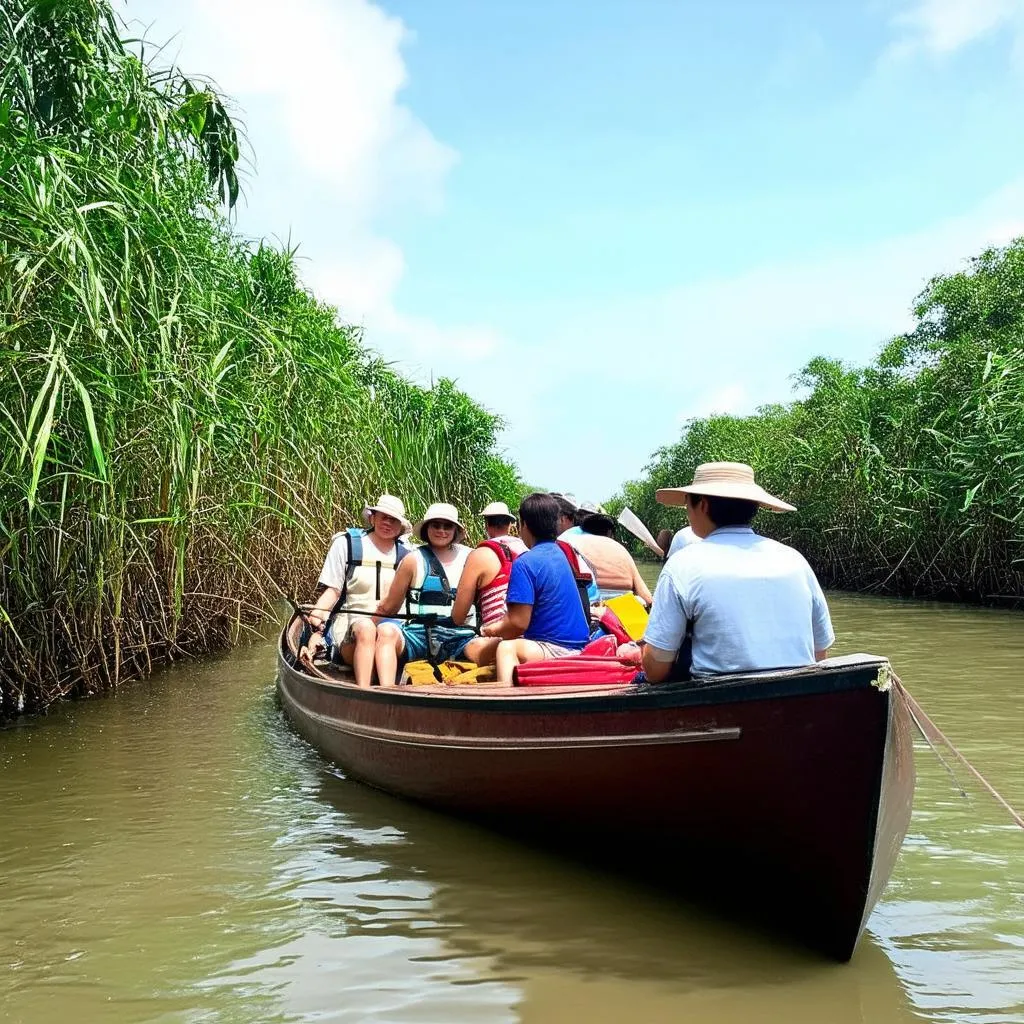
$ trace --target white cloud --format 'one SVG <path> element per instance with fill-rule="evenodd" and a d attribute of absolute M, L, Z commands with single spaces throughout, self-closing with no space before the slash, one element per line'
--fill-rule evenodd
<path fill-rule="evenodd" d="M 801 260 L 758 267 L 733 275 L 699 279 L 668 291 L 566 312 L 544 345 L 551 389 L 537 398 L 533 433 L 550 435 L 551 441 L 536 457 L 538 479 L 551 479 L 562 465 L 562 486 L 586 495 L 607 495 L 623 479 L 637 474 L 654 448 L 678 439 L 681 423 L 692 416 L 718 412 L 747 413 L 760 404 L 792 398 L 792 376 L 813 356 L 824 355 L 864 365 L 887 339 L 912 327 L 911 302 L 934 274 L 962 270 L 965 258 L 1024 234 L 1024 179 L 1019 179 L 972 209 L 926 229 L 844 250 L 809 252 Z M 587 437 L 600 459 L 579 460 L 579 436 L 562 438 L 560 428 L 575 409 L 579 422 L 588 422 Z M 574 379 L 583 384 L 576 394 L 557 393 L 565 367 L 573 367 Z"/>
<path fill-rule="evenodd" d="M 892 21 L 903 36 L 893 52 L 903 54 L 923 50 L 939 56 L 955 51 L 1009 24 L 1019 35 L 1024 29 L 1024 0 L 913 0 L 904 4 Z"/>
<path fill-rule="evenodd" d="M 498 333 L 486 325 L 444 324 L 402 312 L 396 302 L 406 265 L 400 245 L 380 230 L 381 217 L 436 212 L 441 206 L 446 177 L 458 156 L 437 138 L 399 99 L 408 77 L 402 50 L 413 38 L 403 22 L 368 0 L 291 0 L 286 9 L 267 0 L 186 0 L 172 5 L 164 0 L 132 0 L 124 13 L 146 26 L 154 43 L 172 38 L 168 52 L 188 74 L 208 74 L 236 104 L 255 155 L 256 174 L 249 179 L 238 226 L 249 234 L 282 237 L 292 234 L 298 245 L 303 278 L 319 297 L 337 306 L 346 321 L 365 326 L 368 343 L 419 376 L 457 374 L 463 365 L 493 355 L 504 344 Z M 502 398 L 501 389 L 492 386 L 489 397 Z"/>

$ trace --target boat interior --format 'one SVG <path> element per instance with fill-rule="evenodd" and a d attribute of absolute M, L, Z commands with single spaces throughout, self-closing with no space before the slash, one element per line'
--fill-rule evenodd
<path fill-rule="evenodd" d="M 608 684 L 511 687 L 490 683 L 477 683 L 466 685 L 440 682 L 424 685 L 409 685 L 404 676 L 396 688 L 384 688 L 385 692 L 400 688 L 408 693 L 434 697 L 508 697 L 550 698 L 581 697 L 632 693 L 649 689 L 649 684 Z M 714 681 L 703 679 L 683 683 L 659 684 L 665 686 L 707 689 L 729 688 L 773 681 L 798 680 L 803 677 L 868 668 L 876 669 L 878 689 L 887 689 L 891 681 L 890 665 L 886 658 L 870 654 L 851 654 L 825 660 L 813 666 L 715 677 Z M 346 689 L 358 689 L 349 665 L 318 659 L 311 664 L 299 659 L 300 641 L 303 623 L 296 615 L 282 634 L 282 657 L 294 670 L 317 680 L 322 685 L 326 684 Z"/>

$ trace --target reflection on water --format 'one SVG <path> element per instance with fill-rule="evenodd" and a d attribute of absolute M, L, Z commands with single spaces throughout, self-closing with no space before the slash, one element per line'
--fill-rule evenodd
<path fill-rule="evenodd" d="M 914 822 L 895 877 L 851 965 L 833 965 L 668 900 L 640 882 L 674 866 L 650 863 L 636 850 L 636 883 L 590 870 L 399 801 L 346 780 L 291 734 L 273 701 L 273 646 L 259 644 L 230 659 L 179 668 L 110 699 L 71 707 L 0 736 L 0 1020 L 205 1021 L 301 1020 L 472 1021 L 792 1021 L 797 1022 L 1024 1021 L 1024 833 L 1010 826 L 997 806 L 963 779 L 972 799 L 963 801 L 927 748 L 918 749 L 919 783 Z M 832 599 L 841 648 L 888 652 L 918 700 L 1014 805 L 1024 805 L 1024 775 L 1017 750 L 1024 728 L 1024 698 L 1016 668 L 1024 646 L 1020 615 L 843 597 Z"/>

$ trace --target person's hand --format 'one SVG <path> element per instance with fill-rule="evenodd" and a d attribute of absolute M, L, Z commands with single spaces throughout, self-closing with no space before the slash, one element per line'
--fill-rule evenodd
<path fill-rule="evenodd" d="M 317 632 L 312 634 L 300 653 L 300 660 L 307 664 L 312 665 L 313 661 L 321 651 L 326 649 L 326 642 L 322 632 Z"/>
<path fill-rule="evenodd" d="M 329 614 L 326 609 L 317 608 L 313 608 L 305 615 L 310 625 L 317 629 L 322 629 L 327 619 Z"/>

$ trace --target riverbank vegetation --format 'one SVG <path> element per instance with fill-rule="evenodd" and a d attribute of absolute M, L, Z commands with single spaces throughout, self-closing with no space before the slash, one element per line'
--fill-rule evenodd
<path fill-rule="evenodd" d="M 764 486 L 798 506 L 796 515 L 758 514 L 757 529 L 799 547 L 829 586 L 881 593 L 991 602 L 1024 600 L 1024 239 L 1005 247 L 988 251 L 975 258 L 964 272 L 934 278 L 914 303 L 915 329 L 890 341 L 871 365 L 859 368 L 822 358 L 812 360 L 796 379 L 805 396 L 789 404 L 765 407 L 746 417 L 716 416 L 690 421 L 678 442 L 656 452 L 644 478 L 626 484 L 614 507 L 627 503 L 654 529 L 683 525 L 682 512 L 656 504 L 655 489 L 690 482 L 696 464 L 714 459 L 751 462 Z"/>
<path fill-rule="evenodd" d="M 227 212 L 237 199 L 240 139 L 223 99 L 206 84 L 142 60 L 127 46 L 107 0 L 9 0 L 0 7 L 0 660 L 0 717 L 43 708 L 58 697 L 95 693 L 178 655 L 223 647 L 260 618 L 282 590 L 309 593 L 331 532 L 357 520 L 363 501 L 386 489 L 402 495 L 414 513 L 439 497 L 472 509 L 493 498 L 517 499 L 518 475 L 495 448 L 499 420 L 444 379 L 428 390 L 411 384 L 364 348 L 359 334 L 300 286 L 293 252 L 245 242 L 232 232 Z"/>

